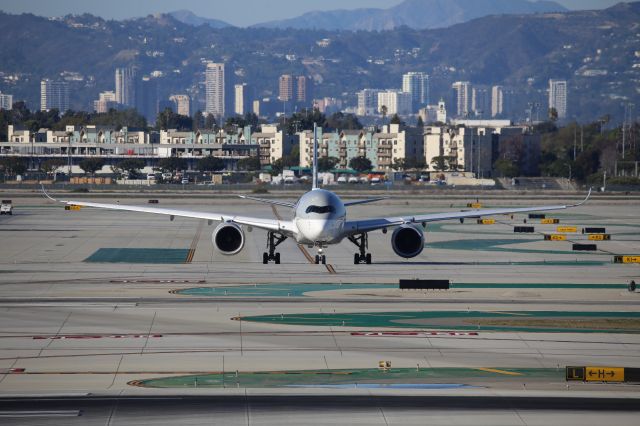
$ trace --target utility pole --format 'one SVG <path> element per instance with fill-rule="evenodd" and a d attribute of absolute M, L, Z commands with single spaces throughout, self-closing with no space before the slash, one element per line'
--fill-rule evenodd
<path fill-rule="evenodd" d="M 577 137 L 577 123 L 575 123 L 574 126 L 574 142 L 573 153 L 573 157 L 574 163 L 576 160 L 576 155 Z"/>

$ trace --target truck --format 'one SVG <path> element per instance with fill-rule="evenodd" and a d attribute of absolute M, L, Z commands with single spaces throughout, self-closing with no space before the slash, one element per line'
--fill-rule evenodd
<path fill-rule="evenodd" d="M 5 214 L 12 215 L 12 200 L 2 200 L 0 204 L 0 214 L 3 215 Z"/>

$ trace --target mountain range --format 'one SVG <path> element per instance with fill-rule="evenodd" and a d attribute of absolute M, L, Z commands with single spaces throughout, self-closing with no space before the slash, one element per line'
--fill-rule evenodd
<path fill-rule="evenodd" d="M 364 88 L 401 88 L 402 74 L 411 71 L 423 71 L 431 75 L 431 101 L 450 98 L 452 81 L 470 81 L 476 85 L 503 85 L 518 95 L 512 108 L 523 115 L 528 103 L 546 105 L 545 92 L 550 78 L 567 79 L 569 87 L 569 109 L 571 116 L 589 119 L 607 114 L 622 116 L 621 106 L 626 100 L 640 105 L 640 37 L 640 2 L 620 4 L 605 10 L 487 16 L 449 27 L 431 30 L 415 30 L 406 26 L 386 31 L 343 31 L 254 28 L 195 26 L 182 23 L 170 15 L 156 15 L 121 21 L 106 20 L 90 15 L 45 18 L 29 14 L 15 15 L 0 13 L 0 91 L 14 95 L 14 100 L 25 99 L 31 109 L 39 108 L 40 80 L 44 78 L 65 79 L 71 84 L 71 108 L 89 110 L 100 92 L 114 89 L 115 67 L 135 66 L 140 76 L 147 76 L 156 82 L 161 100 L 174 93 L 188 93 L 194 100 L 194 110 L 203 108 L 205 67 L 208 61 L 225 63 L 227 93 L 233 94 L 233 84 L 248 83 L 254 99 L 277 98 L 280 74 L 307 75 L 313 82 L 314 98 L 335 97 L 350 105 L 355 104 L 355 92 Z"/>
<path fill-rule="evenodd" d="M 474 19 L 490 15 L 509 14 L 523 14 L 553 12 L 563 12 L 567 9 L 554 1 L 500 0 L 406 0 L 401 3 L 388 9 L 367 8 L 351 10 L 315 11 L 293 18 L 262 23 L 254 25 L 253 27 L 337 30 L 362 30 L 367 31 L 388 30 L 403 26 L 416 29 L 425 29 L 442 28 Z"/>

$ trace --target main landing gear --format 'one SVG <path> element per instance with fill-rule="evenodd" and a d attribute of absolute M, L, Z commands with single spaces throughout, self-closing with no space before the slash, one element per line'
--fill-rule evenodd
<path fill-rule="evenodd" d="M 364 264 L 362 263 L 371 264 L 372 262 L 372 258 L 371 253 L 366 253 L 366 249 L 368 248 L 368 240 L 367 233 L 363 233 L 361 234 L 347 237 L 350 241 L 358 247 L 359 253 L 354 253 L 354 264 Z"/>
<path fill-rule="evenodd" d="M 263 264 L 267 264 L 271 261 L 274 261 L 275 264 L 280 264 L 280 253 L 276 253 L 275 250 L 277 246 L 287 239 L 285 235 L 278 234 L 272 231 L 268 231 L 268 237 L 267 242 L 268 252 L 263 252 Z"/>

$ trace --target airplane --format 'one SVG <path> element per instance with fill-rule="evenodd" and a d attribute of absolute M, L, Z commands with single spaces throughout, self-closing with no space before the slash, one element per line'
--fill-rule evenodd
<path fill-rule="evenodd" d="M 424 229 L 429 222 L 457 219 L 463 222 L 465 218 L 479 218 L 485 216 L 558 210 L 580 206 L 587 202 L 591 194 L 591 188 L 584 200 L 578 204 L 540 206 L 517 208 L 477 209 L 473 210 L 354 220 L 348 220 L 346 207 L 380 201 L 383 197 L 344 202 L 334 192 L 318 187 L 318 144 L 315 124 L 314 127 L 312 189 L 301 196 L 296 203 L 266 199 L 239 194 L 239 198 L 286 207 L 292 209 L 291 220 L 286 220 L 250 217 L 238 215 L 118 204 L 110 204 L 71 200 L 58 200 L 51 197 L 42 186 L 43 194 L 51 200 L 69 205 L 166 215 L 172 220 L 176 217 L 182 217 L 221 222 L 212 233 L 212 244 L 222 255 L 235 255 L 243 249 L 245 243 L 244 226 L 250 231 L 255 228 L 267 231 L 267 251 L 263 253 L 263 265 L 272 261 L 276 264 L 280 264 L 282 258 L 276 248 L 288 238 L 292 238 L 299 244 L 304 244 L 317 249 L 315 264 L 326 264 L 325 249 L 346 239 L 358 247 L 358 252 L 354 254 L 354 264 L 372 264 L 372 255 L 368 251 L 368 233 L 381 230 L 385 235 L 389 229 L 393 229 L 391 244 L 393 251 L 399 256 L 407 259 L 416 257 L 423 251 L 425 244 Z"/>

